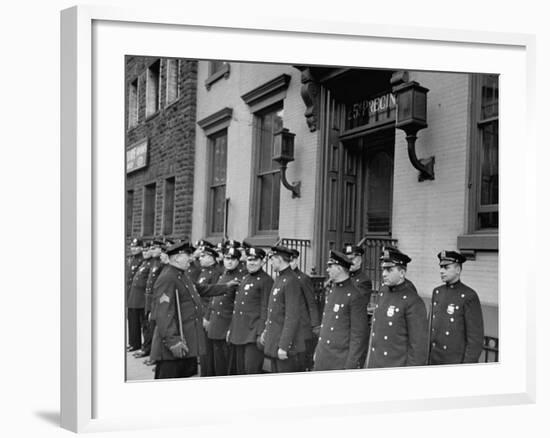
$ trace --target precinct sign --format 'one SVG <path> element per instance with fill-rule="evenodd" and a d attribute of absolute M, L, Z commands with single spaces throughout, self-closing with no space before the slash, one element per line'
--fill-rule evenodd
<path fill-rule="evenodd" d="M 126 172 L 129 173 L 147 166 L 147 160 L 148 140 L 146 139 L 133 144 L 126 152 Z"/>
<path fill-rule="evenodd" d="M 390 122 L 395 121 L 395 115 L 396 101 L 395 97 L 390 91 L 384 94 L 366 99 L 346 105 L 346 130 L 357 128 L 365 125 L 376 126 Z"/>

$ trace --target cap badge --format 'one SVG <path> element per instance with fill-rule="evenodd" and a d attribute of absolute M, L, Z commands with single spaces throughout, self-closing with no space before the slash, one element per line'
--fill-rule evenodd
<path fill-rule="evenodd" d="M 388 258 L 390 257 L 389 252 L 388 250 L 384 250 L 384 258 Z"/>
<path fill-rule="evenodd" d="M 164 293 L 160 296 L 159 301 L 159 303 L 162 304 L 164 302 L 170 303 L 168 302 L 170 302 L 170 298 Z"/>
<path fill-rule="evenodd" d="M 449 304 L 449 306 L 447 308 L 447 312 L 449 315 L 453 315 L 455 311 L 455 305 L 453 304 Z"/>
<path fill-rule="evenodd" d="M 388 307 L 387 314 L 388 317 L 393 317 L 395 311 L 395 307 L 396 306 L 392 305 Z"/>

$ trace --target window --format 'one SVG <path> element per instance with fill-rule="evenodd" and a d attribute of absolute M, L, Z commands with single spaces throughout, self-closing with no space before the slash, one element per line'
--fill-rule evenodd
<path fill-rule="evenodd" d="M 458 247 L 462 250 L 498 250 L 499 203 L 499 177 L 498 166 L 499 144 L 498 138 L 499 124 L 499 80 L 498 75 L 488 74 L 476 74 L 471 76 L 472 94 L 471 118 L 472 122 L 470 153 L 469 207 L 468 234 L 458 238 Z"/>
<path fill-rule="evenodd" d="M 208 209 L 208 230 L 210 235 L 222 234 L 224 232 L 225 216 L 226 171 L 227 159 L 227 130 L 225 129 L 208 137 L 209 149 L 209 186 Z"/>
<path fill-rule="evenodd" d="M 166 88 L 166 104 L 170 104 L 179 98 L 179 59 L 167 59 Z"/>
<path fill-rule="evenodd" d="M 138 80 L 137 78 L 131 82 L 129 86 L 128 97 L 128 129 L 136 126 L 138 122 L 138 105 L 139 101 L 138 96 L 139 96 L 138 91 Z"/>
<path fill-rule="evenodd" d="M 126 193 L 126 233 L 127 237 L 132 235 L 133 220 L 133 206 L 134 194 L 134 190 L 128 190 Z"/>
<path fill-rule="evenodd" d="M 208 61 L 208 76 L 205 81 L 205 85 L 208 91 L 213 83 L 214 83 L 222 78 L 228 78 L 230 73 L 230 65 L 227 61 L 215 60 L 213 61 Z"/>
<path fill-rule="evenodd" d="M 156 182 L 145 186 L 144 195 L 143 222 L 143 236 L 152 236 L 154 233 L 155 220 L 156 198 Z"/>
<path fill-rule="evenodd" d="M 280 181 L 280 172 L 277 163 L 272 160 L 273 148 L 273 134 L 283 127 L 283 109 L 282 102 L 276 105 L 256 114 L 256 132 L 254 146 L 256 154 L 255 179 L 256 230 L 257 234 L 274 234 L 278 231 L 279 225 Z"/>
<path fill-rule="evenodd" d="M 160 60 L 156 60 L 147 70 L 147 74 L 146 103 L 146 118 L 156 113 L 159 109 L 159 101 L 160 95 L 159 91 L 160 87 Z"/>
<path fill-rule="evenodd" d="M 163 234 L 168 235 L 172 234 L 173 230 L 174 216 L 174 209 L 175 187 L 175 177 L 165 179 L 164 196 L 163 221 Z"/>

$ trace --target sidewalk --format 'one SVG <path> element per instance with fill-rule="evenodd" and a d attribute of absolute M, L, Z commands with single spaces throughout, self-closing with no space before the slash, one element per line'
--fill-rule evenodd
<path fill-rule="evenodd" d="M 136 358 L 133 356 L 134 352 L 127 352 L 126 359 L 126 380 L 129 381 L 150 380 L 154 379 L 154 366 L 146 366 L 143 362 L 150 357 Z"/>

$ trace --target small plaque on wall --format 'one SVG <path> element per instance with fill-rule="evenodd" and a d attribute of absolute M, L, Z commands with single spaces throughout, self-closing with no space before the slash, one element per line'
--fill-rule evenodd
<path fill-rule="evenodd" d="M 147 158 L 148 140 L 146 139 L 134 144 L 127 150 L 126 155 L 126 172 L 129 173 L 147 166 Z"/>

